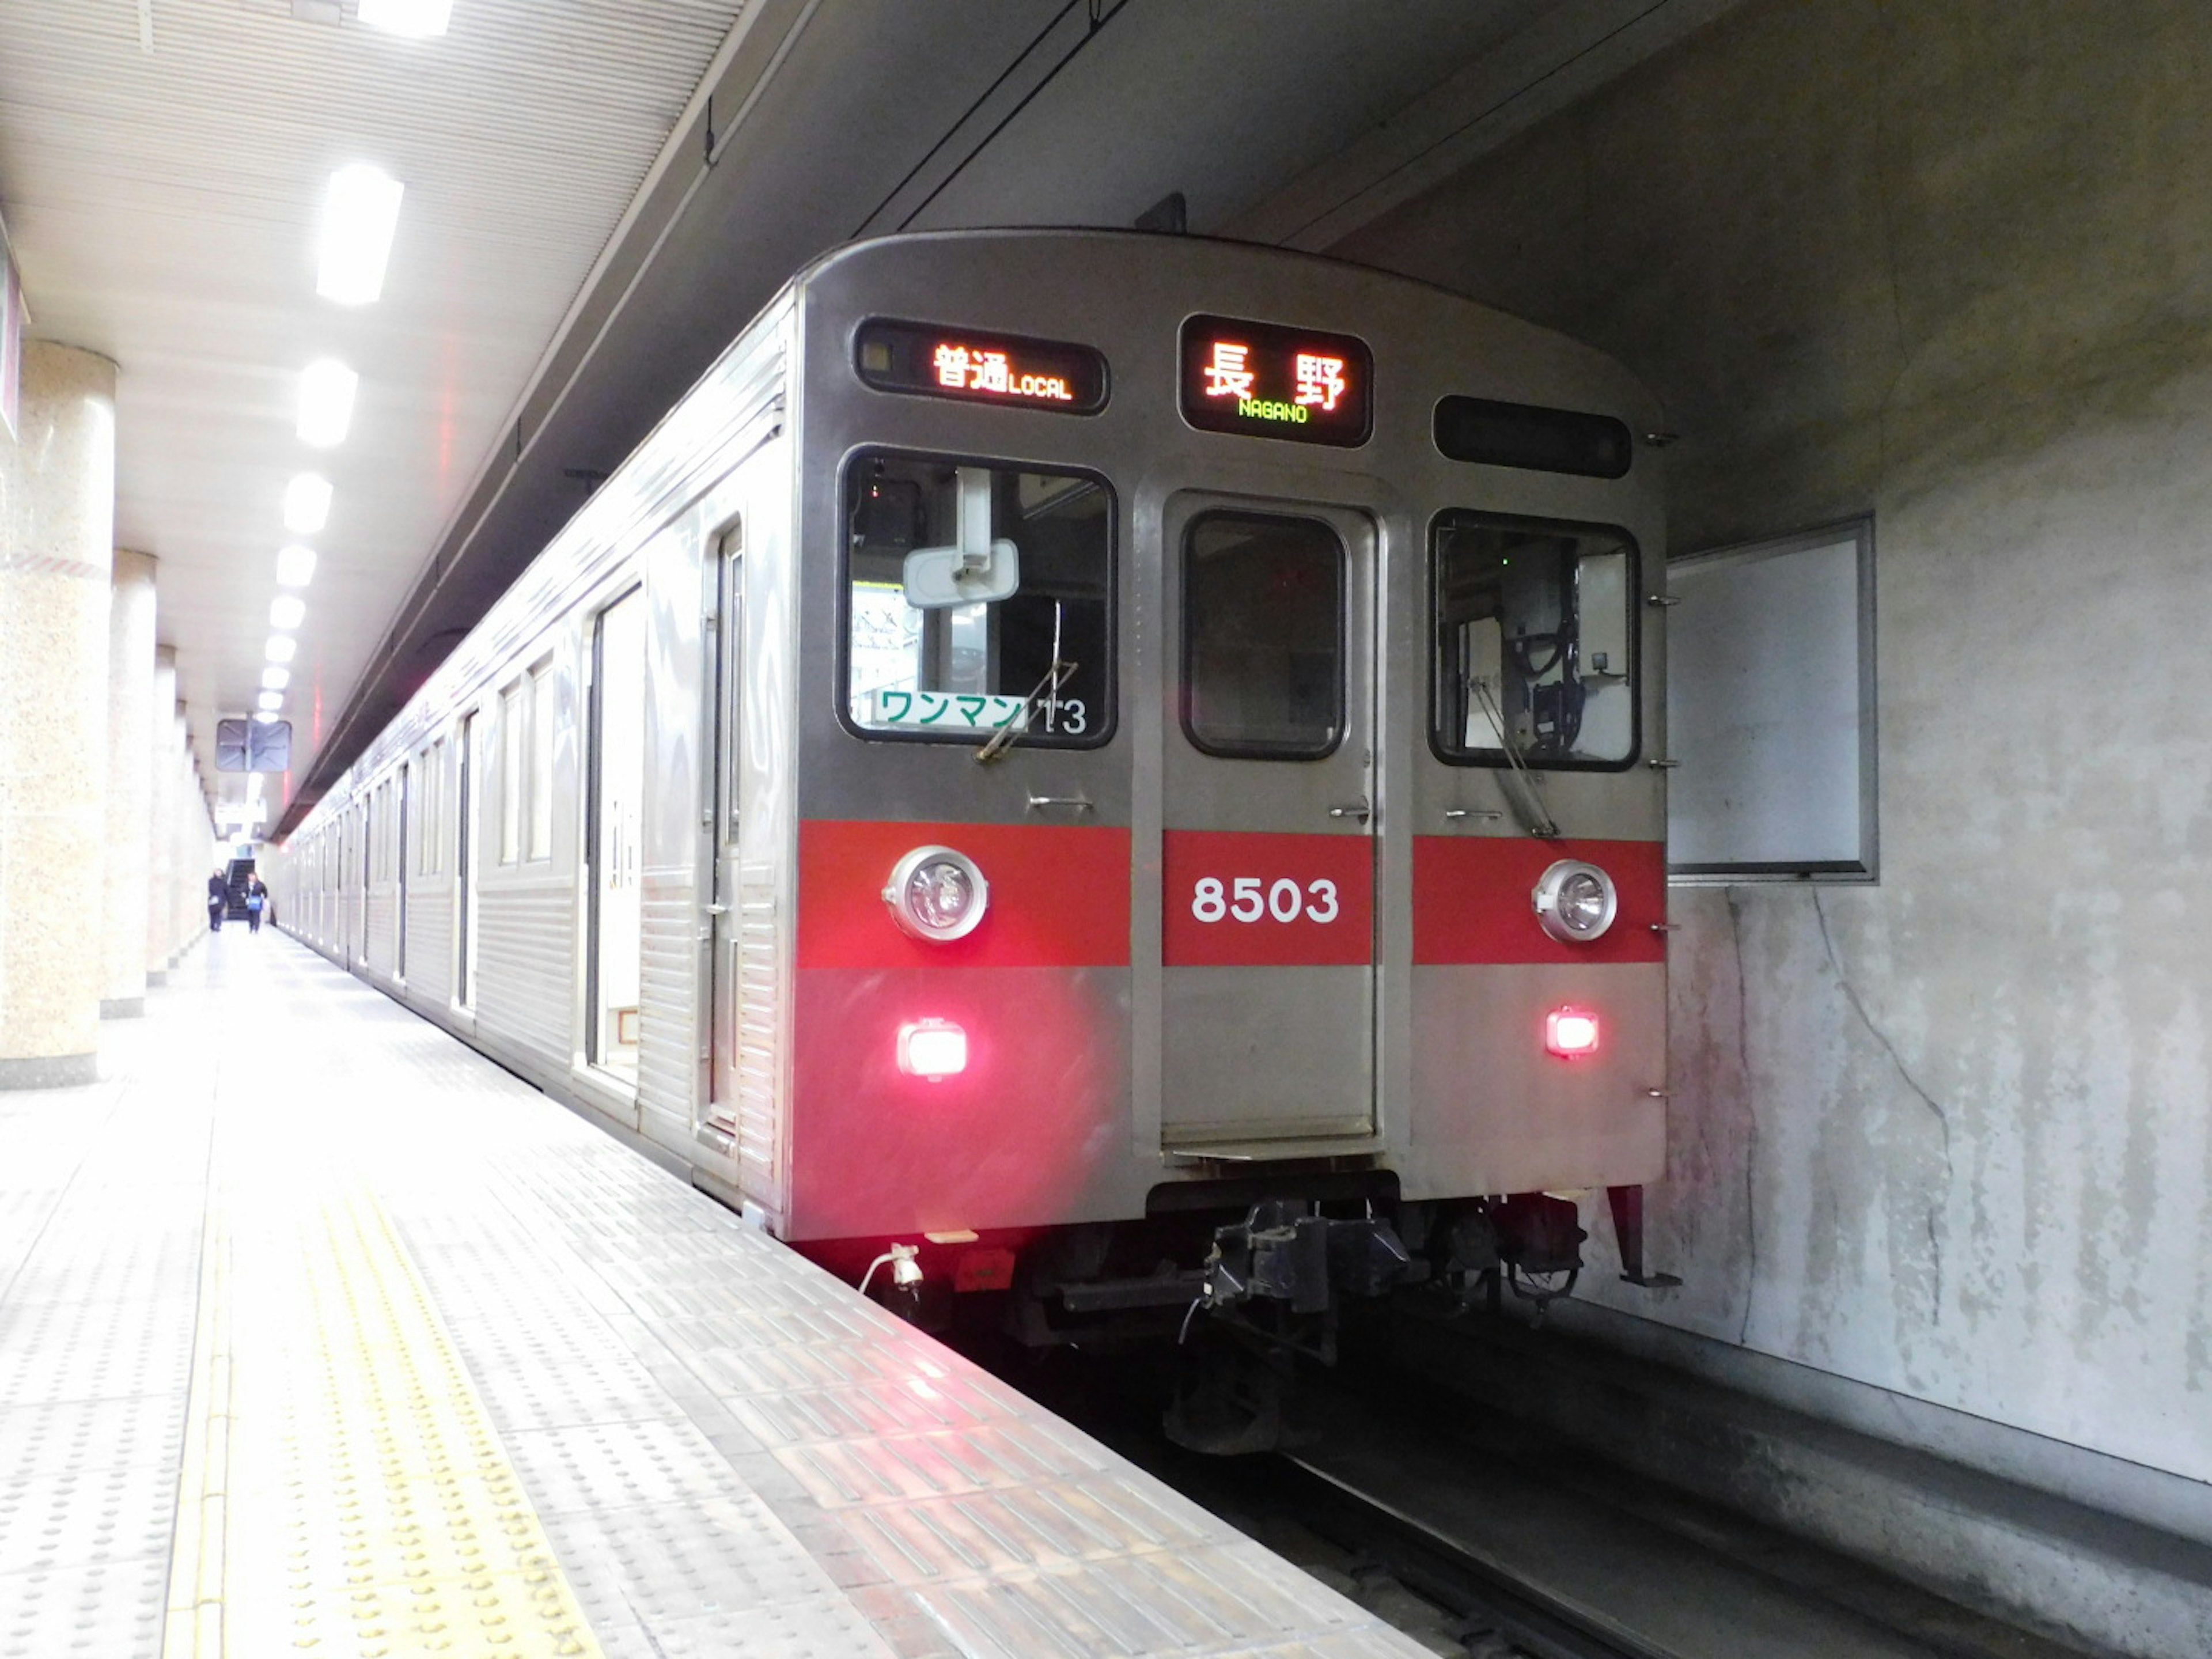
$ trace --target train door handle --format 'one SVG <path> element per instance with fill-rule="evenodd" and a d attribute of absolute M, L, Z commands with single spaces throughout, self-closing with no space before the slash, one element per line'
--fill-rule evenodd
<path fill-rule="evenodd" d="M 725 904 L 710 902 L 703 908 L 707 915 L 718 917 L 728 914 L 730 907 Z"/>
<path fill-rule="evenodd" d="M 1333 806 L 1328 809 L 1328 816 L 1334 819 L 1355 818 L 1364 823 L 1370 817 L 1370 808 L 1368 801 L 1363 798 L 1356 802 Z"/>

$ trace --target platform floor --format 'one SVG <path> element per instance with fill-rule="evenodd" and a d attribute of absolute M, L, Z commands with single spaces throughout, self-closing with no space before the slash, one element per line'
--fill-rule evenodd
<path fill-rule="evenodd" d="M 266 1656 L 817 1656 L 1259 1655 L 1364 1659 L 1422 1650 L 428 1024 L 279 934 L 231 927 L 192 955 L 138 1020 L 109 1023 L 96 1087 L 0 1096 L 0 1659 L 263 1659 Z"/>

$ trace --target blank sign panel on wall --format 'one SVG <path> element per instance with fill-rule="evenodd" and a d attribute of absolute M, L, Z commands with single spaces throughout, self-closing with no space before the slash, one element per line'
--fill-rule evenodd
<path fill-rule="evenodd" d="M 1876 872 L 1873 526 L 1864 520 L 1803 534 L 1686 556 L 1668 562 L 1668 714 L 1672 771 L 1668 817 L 1670 872 L 1678 881 L 1710 883 L 1784 879 L 1873 880 Z"/>

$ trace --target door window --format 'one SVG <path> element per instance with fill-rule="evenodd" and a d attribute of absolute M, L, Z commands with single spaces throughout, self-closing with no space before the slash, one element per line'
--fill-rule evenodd
<path fill-rule="evenodd" d="M 1342 623 L 1346 556 L 1336 530 L 1316 520 L 1221 510 L 1200 515 L 1186 532 L 1182 564 L 1183 664 L 1182 724 L 1192 743 L 1206 753 L 1235 758 L 1318 759 L 1334 751 L 1346 729 L 1345 644 Z"/>

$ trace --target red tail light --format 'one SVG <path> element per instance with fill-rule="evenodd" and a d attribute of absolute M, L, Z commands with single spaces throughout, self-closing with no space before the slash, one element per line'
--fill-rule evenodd
<path fill-rule="evenodd" d="M 967 1039 L 963 1027 L 939 1018 L 927 1018 L 900 1026 L 897 1039 L 897 1062 L 902 1073 L 934 1081 L 963 1072 L 967 1063 Z"/>
<path fill-rule="evenodd" d="M 1549 1053 L 1566 1059 L 1594 1054 L 1600 1047 L 1601 1029 L 1598 1016 L 1592 1012 L 1565 1006 L 1547 1013 L 1545 1025 L 1545 1046 Z"/>

